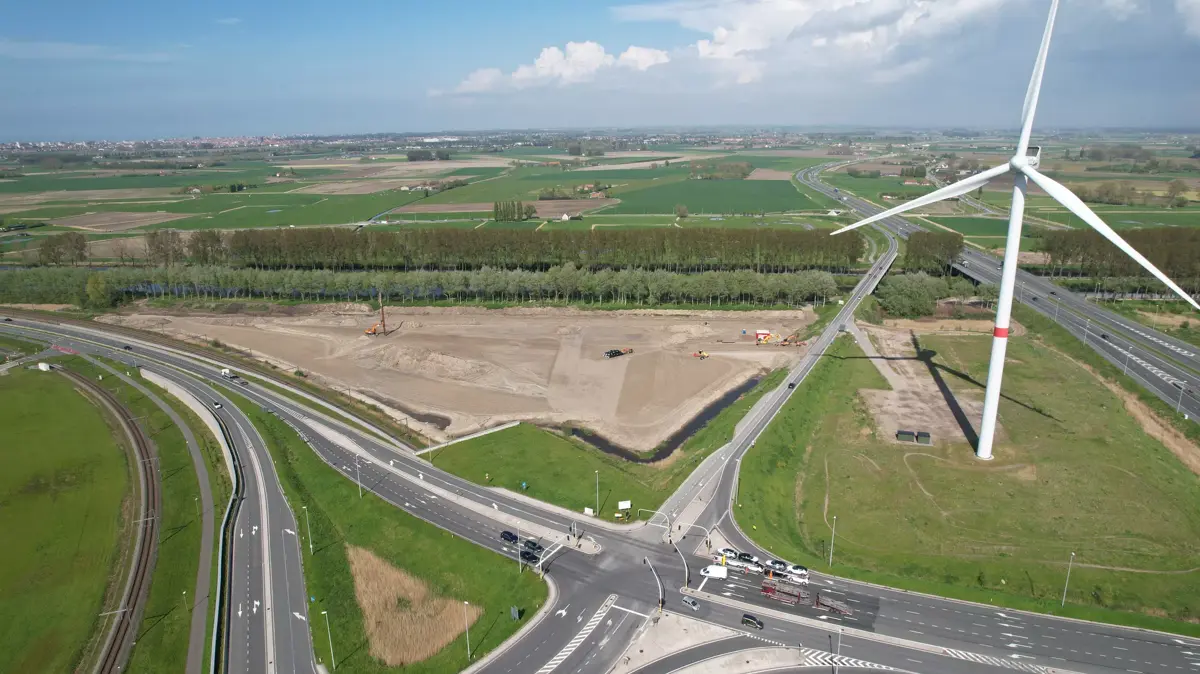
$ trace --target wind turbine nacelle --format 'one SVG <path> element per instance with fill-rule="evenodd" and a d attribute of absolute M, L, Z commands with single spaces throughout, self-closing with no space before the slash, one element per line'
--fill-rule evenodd
<path fill-rule="evenodd" d="M 1041 146 L 1029 146 L 1026 151 L 1026 160 L 1029 167 L 1036 169 L 1040 168 Z"/>

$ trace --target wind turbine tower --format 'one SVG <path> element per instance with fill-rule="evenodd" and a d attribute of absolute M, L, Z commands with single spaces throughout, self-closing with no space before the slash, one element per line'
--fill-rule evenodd
<path fill-rule="evenodd" d="M 1021 131 L 1015 154 L 1007 164 L 995 167 L 878 214 L 836 231 L 834 235 L 885 219 L 909 210 L 968 193 L 1007 173 L 1014 173 L 1012 201 L 984 404 L 983 414 L 976 454 L 982 460 L 991 460 L 1009 328 L 1027 188 L 1031 181 L 1115 245 L 1178 295 L 1200 311 L 1200 304 L 1126 242 L 1079 198 L 1063 185 L 1039 172 L 1041 147 L 1029 144 L 1059 0 L 1052 0 L 1049 16 L 1023 106 Z"/>

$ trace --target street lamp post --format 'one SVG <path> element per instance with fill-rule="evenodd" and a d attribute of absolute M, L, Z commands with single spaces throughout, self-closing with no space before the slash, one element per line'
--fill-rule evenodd
<path fill-rule="evenodd" d="M 1088 343 L 1090 327 L 1090 317 L 1085 324 L 1085 332 L 1084 341 L 1086 345 Z"/>
<path fill-rule="evenodd" d="M 836 538 L 836 527 L 837 517 L 836 514 L 833 518 L 833 525 L 832 532 L 829 555 L 828 566 L 832 567 L 832 560 L 834 549 L 834 545 Z"/>
<path fill-rule="evenodd" d="M 1123 373 L 1127 375 L 1128 371 L 1128 366 L 1130 357 L 1133 349 L 1133 345 L 1131 343 L 1127 351 L 1127 355 L 1124 366 Z"/>
<path fill-rule="evenodd" d="M 306 505 L 301 507 L 304 511 L 308 533 L 308 536 L 310 548 L 310 556 L 314 554 L 313 547 L 313 541 L 311 531 L 311 524 L 309 518 L 308 510 Z"/>
<path fill-rule="evenodd" d="M 1187 383 L 1188 382 L 1180 380 L 1178 383 L 1179 385 L 1179 397 L 1177 401 L 1176 410 L 1177 414 L 1180 411 L 1184 389 Z"/>
<path fill-rule="evenodd" d="M 463 602 L 464 608 L 464 623 L 466 632 L 467 648 L 468 661 L 471 661 L 471 653 L 469 631 L 469 622 L 467 608 L 469 604 L 468 600 Z"/>
<path fill-rule="evenodd" d="M 598 479 L 598 469 L 595 472 L 595 496 L 596 508 L 595 513 L 596 517 L 600 517 L 599 512 Z"/>
<path fill-rule="evenodd" d="M 1073 560 L 1075 556 L 1075 552 L 1071 552 L 1069 562 L 1062 598 L 1060 603 L 1060 607 L 1065 606 L 1065 600 L 1069 584 L 1070 574 L 1073 564 Z"/>
<path fill-rule="evenodd" d="M 358 487 L 358 492 L 361 500 L 362 496 L 362 488 L 360 467 L 359 458 L 357 454 L 355 456 L 356 480 Z"/>
<path fill-rule="evenodd" d="M 331 659 L 332 670 L 336 670 L 336 660 L 333 648 L 330 627 L 330 621 L 327 610 L 324 610 L 320 613 L 326 617 L 327 631 L 327 635 Z"/>

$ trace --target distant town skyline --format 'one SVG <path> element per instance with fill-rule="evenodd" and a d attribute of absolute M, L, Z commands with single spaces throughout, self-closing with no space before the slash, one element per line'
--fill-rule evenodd
<path fill-rule="evenodd" d="M 875 0 L 866 4 L 824 0 L 659 0 L 573 4 L 531 0 L 517 9 L 484 2 L 450 2 L 416 7 L 397 3 L 337 6 L 310 0 L 166 5 L 137 0 L 102 6 L 72 0 L 51 6 L 36 2 L 13 7 L 0 37 L 0 140 L 150 139 L 171 137 L 430 132 L 534 128 L 752 126 L 826 126 L 888 128 L 1013 128 L 1021 111 L 1010 109 L 1023 92 L 1048 3 L 1043 0 Z M 1188 128 L 1200 110 L 1200 0 L 1065 0 L 1036 128 Z"/>

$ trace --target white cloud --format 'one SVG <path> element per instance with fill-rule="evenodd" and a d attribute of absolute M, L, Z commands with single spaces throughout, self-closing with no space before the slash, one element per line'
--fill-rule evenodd
<path fill-rule="evenodd" d="M 38 41 L 24 42 L 0 38 L 0 58 L 6 58 L 26 60 L 68 60 L 91 61 L 112 61 L 154 63 L 170 61 L 174 59 L 174 55 L 166 52 L 130 52 L 103 45 L 60 42 L 42 42 Z"/>
<path fill-rule="evenodd" d="M 1175 5 L 1177 12 L 1183 17 L 1185 30 L 1189 35 L 1200 39 L 1200 0 L 1175 0 Z"/>
<path fill-rule="evenodd" d="M 229 17 L 227 18 L 220 18 L 215 20 L 216 24 L 227 25 L 235 25 L 241 23 L 242 19 L 235 17 Z"/>
<path fill-rule="evenodd" d="M 551 84 L 563 86 L 592 80 L 600 71 L 615 67 L 644 71 L 670 61 L 668 52 L 646 47 L 631 46 L 618 56 L 610 55 L 603 46 L 593 41 L 580 42 L 568 42 L 563 50 L 556 46 L 544 47 L 532 64 L 522 64 L 507 76 L 499 68 L 485 68 L 474 71 L 453 90 L 457 93 L 477 93 L 511 88 L 520 89 Z"/>
<path fill-rule="evenodd" d="M 1123 21 L 1139 11 L 1141 9 L 1137 0 L 1102 0 L 1102 7 L 1117 19 Z"/>
<path fill-rule="evenodd" d="M 651 48 L 631 46 L 618 57 L 618 64 L 640 71 L 644 71 L 654 66 L 668 63 L 670 59 L 666 51 Z"/>

